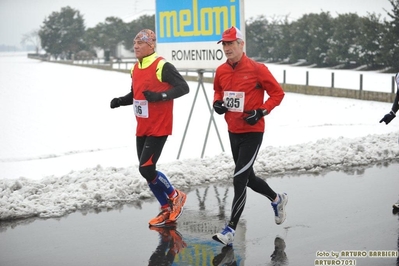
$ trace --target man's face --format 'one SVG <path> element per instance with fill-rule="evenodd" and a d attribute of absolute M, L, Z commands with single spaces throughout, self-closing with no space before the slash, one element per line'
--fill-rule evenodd
<path fill-rule="evenodd" d="M 234 63 L 239 61 L 241 58 L 243 54 L 244 41 L 243 43 L 242 39 L 240 42 L 236 40 L 236 41 L 227 42 L 222 42 L 223 50 L 228 60 L 229 60 Z"/>
<path fill-rule="evenodd" d="M 139 40 L 133 40 L 133 46 L 135 54 L 138 60 L 140 60 L 140 61 L 145 57 L 153 53 L 154 52 L 154 48 L 153 45 L 150 45 L 146 42 Z"/>

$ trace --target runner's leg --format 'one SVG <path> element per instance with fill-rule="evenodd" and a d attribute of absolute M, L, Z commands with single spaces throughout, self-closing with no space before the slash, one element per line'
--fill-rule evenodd
<path fill-rule="evenodd" d="M 230 142 L 234 161 L 236 165 L 233 178 L 234 192 L 234 196 L 232 206 L 231 217 L 228 225 L 235 230 L 246 203 L 247 187 L 250 175 L 253 170 L 252 168 L 258 152 L 262 141 L 263 133 L 251 133 L 235 134 L 229 132 Z"/>

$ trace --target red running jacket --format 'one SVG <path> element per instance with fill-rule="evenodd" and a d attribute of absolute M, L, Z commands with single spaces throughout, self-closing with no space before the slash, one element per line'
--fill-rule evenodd
<path fill-rule="evenodd" d="M 265 128 L 265 122 L 263 117 L 254 125 L 249 125 L 244 119 L 249 115 L 244 112 L 259 109 L 266 109 L 268 114 L 277 106 L 280 104 L 285 94 L 282 88 L 265 65 L 257 62 L 247 57 L 245 52 L 240 61 L 233 66 L 230 63 L 226 62 L 217 68 L 214 80 L 214 102 L 218 100 L 223 100 L 226 106 L 229 110 L 225 113 L 225 117 L 228 127 L 228 131 L 235 133 L 258 132 L 264 132 Z M 268 97 L 265 99 L 265 91 Z"/>

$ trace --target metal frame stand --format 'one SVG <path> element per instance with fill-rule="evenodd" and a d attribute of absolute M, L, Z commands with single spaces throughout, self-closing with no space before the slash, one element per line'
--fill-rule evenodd
<path fill-rule="evenodd" d="M 208 97 L 204 86 L 203 79 L 204 70 L 203 69 L 199 69 L 197 70 L 198 76 L 198 84 L 193 102 L 187 122 L 183 136 L 178 153 L 177 158 L 178 160 L 180 157 L 181 151 L 184 143 L 187 132 L 191 119 L 193 111 L 197 98 L 200 88 L 201 87 L 205 97 L 207 103 L 208 109 L 210 113 L 210 117 L 204 142 L 203 149 L 202 148 L 201 158 L 203 158 L 208 138 L 211 125 L 212 121 L 213 122 L 221 147 L 221 148 L 224 153 L 224 148 L 221 139 L 218 128 L 213 116 L 213 108 L 209 103 Z"/>

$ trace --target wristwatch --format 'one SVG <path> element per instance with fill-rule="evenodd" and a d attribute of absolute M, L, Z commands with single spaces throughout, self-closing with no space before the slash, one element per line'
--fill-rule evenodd
<path fill-rule="evenodd" d="M 262 113 L 264 117 L 265 116 L 268 114 L 268 111 L 265 109 L 262 109 Z"/>

